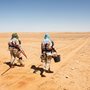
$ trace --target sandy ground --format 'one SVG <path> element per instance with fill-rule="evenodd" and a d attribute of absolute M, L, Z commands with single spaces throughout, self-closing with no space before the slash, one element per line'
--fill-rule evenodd
<path fill-rule="evenodd" d="M 40 43 L 42 40 L 44 33 L 34 33 L 28 32 L 30 33 L 18 33 L 22 42 L 22 46 L 28 57 L 28 59 L 27 59 L 23 56 L 25 67 L 21 67 L 15 66 L 14 68 L 10 69 L 9 70 L 9 66 L 4 63 L 10 61 L 10 57 L 9 52 L 7 46 L 7 44 L 10 38 L 11 34 L 12 33 L 0 33 L 0 85 L 0 90 L 90 90 L 90 33 L 50 33 L 51 36 L 55 43 L 55 47 L 59 55 L 60 53 L 61 57 L 61 61 L 59 63 L 55 63 L 53 59 L 52 60 L 51 65 L 51 69 L 55 72 L 51 74 L 47 73 L 45 73 L 46 77 L 42 77 L 41 78 L 39 70 L 36 74 L 33 73 L 33 69 L 31 69 L 32 64 L 33 65 L 37 66 L 41 64 L 40 59 Z M 3 73 L 5 74 L 1 75 Z"/>

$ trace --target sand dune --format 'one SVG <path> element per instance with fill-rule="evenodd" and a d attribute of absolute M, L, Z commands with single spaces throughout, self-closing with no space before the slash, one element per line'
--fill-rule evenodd
<path fill-rule="evenodd" d="M 25 62 L 25 67 L 21 67 L 15 66 L 14 68 L 10 69 L 9 70 L 9 66 L 4 63 L 10 61 L 10 57 L 9 52 L 7 47 L 7 43 L 9 40 L 12 33 L 0 33 L 0 85 L 0 90 L 90 90 L 90 34 L 89 32 L 85 33 L 50 33 L 50 35 L 55 42 L 55 47 L 58 53 L 61 57 L 61 61 L 59 63 L 55 63 L 52 59 L 51 68 L 54 72 L 53 74 L 45 73 L 46 77 L 42 77 L 40 76 L 40 72 L 38 72 L 35 74 L 33 73 L 33 69 L 31 69 L 32 64 L 33 65 L 37 66 L 41 64 L 40 59 L 40 46 L 44 33 L 36 33 L 31 32 L 27 33 L 18 33 L 22 42 L 22 46 L 28 57 L 28 59 L 26 59 L 23 55 L 24 64 Z M 5 74 L 1 75 L 3 73 Z"/>

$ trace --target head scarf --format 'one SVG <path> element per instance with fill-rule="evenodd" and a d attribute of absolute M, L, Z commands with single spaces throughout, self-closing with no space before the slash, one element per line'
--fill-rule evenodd
<path fill-rule="evenodd" d="M 44 35 L 44 39 L 50 39 L 49 33 L 48 35 L 47 33 Z"/>
<path fill-rule="evenodd" d="M 17 38 L 19 38 L 17 33 L 13 33 L 12 35 L 12 39 L 15 38 L 19 39 Z"/>

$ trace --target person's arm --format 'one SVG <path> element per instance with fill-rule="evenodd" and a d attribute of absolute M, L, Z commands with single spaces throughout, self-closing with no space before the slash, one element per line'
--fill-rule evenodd
<path fill-rule="evenodd" d="M 52 48 L 54 45 L 54 41 L 50 41 L 52 42 Z"/>
<path fill-rule="evenodd" d="M 20 44 L 18 39 L 14 39 L 15 47 L 19 49 L 20 51 L 21 49 L 21 44 Z"/>
<path fill-rule="evenodd" d="M 21 40 L 18 40 L 20 45 L 21 45 Z"/>

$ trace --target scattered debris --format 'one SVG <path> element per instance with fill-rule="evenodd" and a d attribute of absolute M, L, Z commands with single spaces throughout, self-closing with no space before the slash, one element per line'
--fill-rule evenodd
<path fill-rule="evenodd" d="M 66 77 L 67 78 L 69 78 L 68 74 Z"/>
<path fill-rule="evenodd" d="M 74 70 L 76 68 L 73 67 L 70 69 Z"/>

